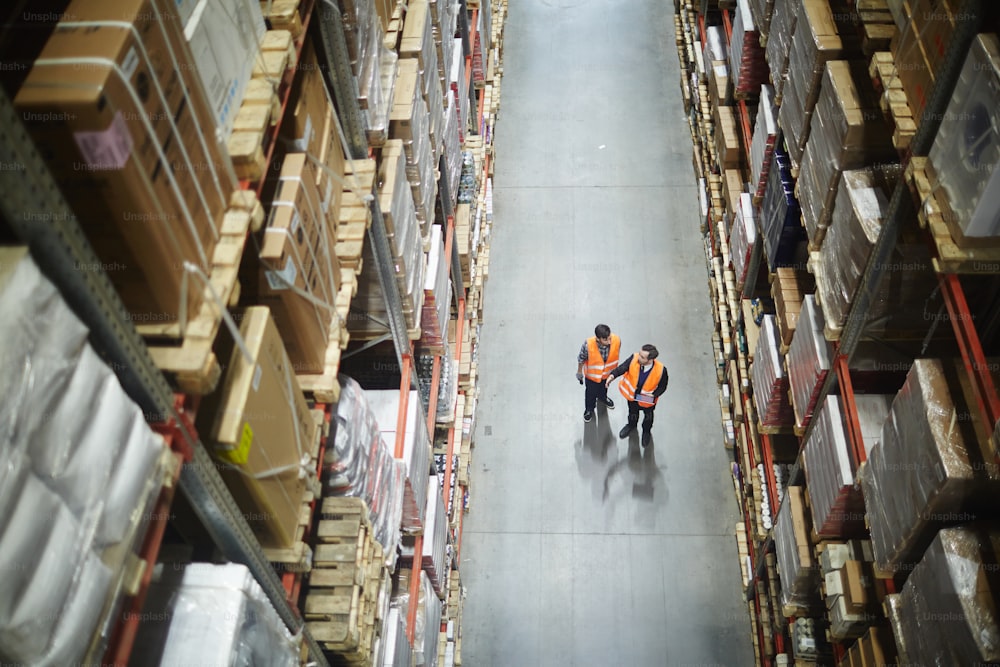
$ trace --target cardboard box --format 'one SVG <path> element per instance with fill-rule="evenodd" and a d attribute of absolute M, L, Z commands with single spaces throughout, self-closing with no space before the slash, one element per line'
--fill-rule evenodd
<path fill-rule="evenodd" d="M 258 273 L 254 296 L 257 301 L 270 307 L 296 373 L 322 373 L 325 367 L 325 354 L 329 344 L 330 324 L 334 315 L 333 307 L 340 284 L 340 267 L 335 252 L 335 239 L 323 215 L 314 167 L 305 154 L 293 153 L 285 157 L 278 190 L 275 196 L 260 252 L 261 267 Z"/>
<path fill-rule="evenodd" d="M 185 35 L 195 59 L 196 70 L 201 79 L 210 105 L 214 113 L 217 127 L 223 140 L 227 140 L 233 130 L 233 124 L 248 85 L 266 28 L 258 0 L 199 0 L 190 19 L 185 26 Z"/>
<path fill-rule="evenodd" d="M 867 592 L 872 577 L 865 571 L 864 562 L 852 560 L 846 562 L 842 571 L 843 573 L 845 604 L 851 613 L 862 614 L 869 605 L 871 599 Z"/>
<path fill-rule="evenodd" d="M 201 304 L 203 285 L 185 272 L 184 262 L 192 262 L 207 273 L 222 217 L 235 186 L 228 155 L 209 128 L 214 127 L 174 6 L 167 0 L 76 0 L 65 10 L 76 22 L 58 25 L 14 101 L 20 114 L 102 262 L 113 269 L 107 272 L 136 321 L 177 322 L 183 309 L 192 318 Z M 185 304 L 181 304 L 184 280 L 189 280 Z"/>
<path fill-rule="evenodd" d="M 294 82 L 287 109 L 287 114 L 282 123 L 281 135 L 291 146 L 291 150 L 308 153 L 317 157 L 323 152 L 324 128 L 327 117 L 331 112 L 332 108 L 316 52 L 311 40 L 307 40 L 304 44 L 300 61 L 296 69 Z"/>
<path fill-rule="evenodd" d="M 294 540 L 306 484 L 299 468 L 303 455 L 312 445 L 316 427 L 292 369 L 282 340 L 267 307 L 252 307 L 238 314 L 241 335 L 253 361 L 248 361 L 238 346 L 233 350 L 219 398 L 221 402 L 210 431 L 214 457 L 227 465 L 219 467 L 221 474 L 248 522 L 263 546 L 281 548 L 290 546 Z"/>

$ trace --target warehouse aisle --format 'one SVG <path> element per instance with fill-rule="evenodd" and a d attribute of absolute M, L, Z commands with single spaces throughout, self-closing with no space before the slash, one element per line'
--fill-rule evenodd
<path fill-rule="evenodd" d="M 475 437 L 470 512 L 466 517 L 460 569 L 468 594 L 463 622 L 462 664 L 479 667 L 750 665 L 753 661 L 733 531 L 738 515 L 722 435 L 710 342 L 712 326 L 691 159 L 691 142 L 681 103 L 670 4 L 661 0 L 544 0 L 511 3 L 505 38 L 503 90 L 496 138 L 495 221 L 479 369 L 481 390 Z M 603 321 L 623 338 L 623 358 L 648 341 L 658 346 L 672 381 L 659 405 L 650 449 L 616 436 L 626 419 L 624 402 L 615 385 L 616 411 L 599 410 L 595 422 L 583 424 L 583 391 L 574 378 L 579 345 Z"/>

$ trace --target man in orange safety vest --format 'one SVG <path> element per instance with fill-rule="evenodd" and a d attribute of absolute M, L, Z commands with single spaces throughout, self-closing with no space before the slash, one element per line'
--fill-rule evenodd
<path fill-rule="evenodd" d="M 626 438 L 636 427 L 640 410 L 644 413 L 641 444 L 645 448 L 651 441 L 651 431 L 654 409 L 660 395 L 665 392 L 668 382 L 668 373 L 665 365 L 656 360 L 658 356 L 658 349 L 650 344 L 644 344 L 639 352 L 631 355 L 612 371 L 606 381 L 607 387 L 617 377 L 624 376 L 619 389 L 628 402 L 628 421 L 619 434 L 620 438 Z"/>
<path fill-rule="evenodd" d="M 584 422 L 591 422 L 595 407 L 598 401 L 609 409 L 614 409 L 614 403 L 607 395 L 607 386 L 605 381 L 609 374 L 618 364 L 621 344 L 619 337 L 611 332 L 610 326 L 600 324 L 595 327 L 595 335 L 586 340 L 580 350 L 578 357 L 578 368 L 576 376 L 580 384 L 585 384 L 585 403 Z"/>

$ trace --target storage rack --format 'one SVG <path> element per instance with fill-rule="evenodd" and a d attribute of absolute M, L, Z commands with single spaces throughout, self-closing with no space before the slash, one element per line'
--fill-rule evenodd
<path fill-rule="evenodd" d="M 818 402 L 835 392 L 841 398 L 849 447 L 855 469 L 867 460 L 855 400 L 855 380 L 849 365 L 860 341 L 866 337 L 865 324 L 906 216 L 912 195 L 905 179 L 901 177 L 892 193 L 880 233 L 867 262 L 838 341 L 833 342 L 832 368 L 820 385 Z M 750 561 L 748 595 L 759 664 L 773 665 L 769 655 L 782 654 L 790 639 L 780 628 L 773 638 L 773 649 L 767 655 L 759 649 L 765 644 L 762 590 L 757 584 L 767 576 L 765 558 L 775 545 L 771 529 L 759 541 L 753 523 L 753 499 L 748 490 L 746 475 L 753 475 L 761 458 L 766 472 L 766 491 L 776 513 L 778 488 L 774 473 L 772 435 L 758 432 L 753 420 L 753 404 L 746 393 L 736 397 L 737 387 L 732 388 L 733 400 L 742 400 L 745 420 L 735 426 L 744 432 L 743 462 L 737 460 L 742 469 L 743 485 L 737 480 L 737 492 Z M 935 268 L 961 359 L 973 387 L 977 416 L 988 426 L 996 444 L 1000 430 L 1000 393 L 990 373 L 976 321 L 958 271 L 940 262 Z M 906 167 L 914 156 L 927 156 L 946 111 L 965 58 L 974 38 L 984 24 L 985 5 L 979 0 L 967 0 L 953 5 L 956 26 L 916 132 L 901 156 L 901 166 Z M 706 44 L 706 8 L 711 2 L 693 3 L 689 0 L 674 2 L 679 57 L 682 67 L 682 87 L 686 101 L 696 94 L 686 88 L 693 83 L 685 66 L 694 47 L 694 35 Z M 721 256 L 728 265 L 728 245 L 724 228 L 716 236 L 710 208 L 701 228 L 710 236 L 706 241 L 712 293 L 721 300 L 726 287 L 717 275 L 719 264 L 712 270 L 712 258 Z M 810 419 L 796 435 L 799 439 L 799 451 L 789 479 L 791 486 L 805 484 L 802 451 L 816 422 Z M 747 99 L 735 99 L 742 154 L 748 155 L 752 128 Z M 732 34 L 731 3 L 718 3 L 717 15 L 730 45 Z M 747 278 L 748 289 L 761 269 L 758 241 Z M 837 665 L 846 654 L 846 644 L 837 641 L 833 645 Z M 886 591 L 894 593 L 898 582 L 892 579 L 885 580 Z M 740 325 L 740 312 L 731 312 L 734 332 Z M 692 123 L 692 138 L 698 151 L 696 128 Z M 994 454 L 1000 461 L 1000 454 L 994 445 Z M 695 20 L 696 4 L 701 4 Z"/>
<path fill-rule="evenodd" d="M 0 201 L 0 212 L 18 238 L 30 246 L 33 258 L 89 329 L 91 343 L 114 370 L 128 395 L 140 406 L 153 428 L 164 436 L 176 465 L 156 499 L 155 512 L 137 555 L 146 563 L 137 589 L 126 598 L 104 659 L 110 664 L 127 665 L 145 598 L 166 528 L 176 483 L 222 555 L 233 562 L 246 564 L 291 633 L 301 633 L 310 664 L 320 666 L 329 664 L 297 609 L 302 573 L 284 572 L 279 578 L 222 480 L 194 426 L 198 397 L 175 393 L 155 364 L 107 276 L 101 271 L 74 271 L 72 267 L 100 263 L 19 119 L 8 96 L 0 90 L 0 161 L 24 166 L 19 170 L 0 170 L 0 189 L 9 194 Z M 303 0 L 300 6 L 303 27 L 295 46 L 299 55 L 311 21 L 317 22 L 318 47 L 328 66 L 323 69 L 347 142 L 347 158 L 371 158 L 358 103 L 358 87 L 349 63 L 341 8 L 335 0 Z M 369 201 L 373 220 L 367 238 L 376 259 L 376 272 L 388 307 L 390 336 L 401 368 L 401 396 L 394 455 L 402 458 L 407 410 L 409 391 L 415 382 L 412 376 L 414 347 L 408 338 L 388 240 L 377 196 Z M 485 108 L 486 90 L 473 85 L 471 48 L 477 37 L 479 7 L 468 9 L 462 0 L 459 24 L 467 51 L 465 85 L 475 114 L 473 134 L 492 133 L 492 114 Z M 461 360 L 468 287 L 463 284 L 453 211 L 447 210 L 445 248 L 457 311 L 456 364 Z M 266 163 L 271 164 L 282 119 L 288 106 L 294 62 L 285 71 L 278 89 L 281 114 L 264 139 Z M 412 645 L 421 565 L 422 536 L 417 536 L 411 581 L 411 602 L 406 633 Z M 447 430 L 448 454 L 443 492 L 446 508 L 452 495 L 451 470 L 457 442 L 461 440 L 461 415 Z M 442 357 L 435 354 L 429 406 L 425 406 L 429 433 L 434 433 Z M 502 30 L 507 1 L 500 0 L 489 18 L 495 31 Z M 45 210 L 52 214 L 44 225 L 27 219 L 22 211 Z M 457 515 L 456 554 L 460 554 L 462 515 L 459 502 L 451 505 Z M 265 184 L 261 181 L 241 180 L 240 186 L 259 195 Z M 487 151 L 482 166 L 482 188 L 491 172 L 491 153 Z M 329 425 L 332 405 L 317 403 Z M 318 461 L 322 461 L 325 442 L 322 438 Z"/>

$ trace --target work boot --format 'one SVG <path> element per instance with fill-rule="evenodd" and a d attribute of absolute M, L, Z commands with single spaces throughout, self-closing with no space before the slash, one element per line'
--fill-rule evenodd
<path fill-rule="evenodd" d="M 619 437 L 622 439 L 626 438 L 634 428 L 632 425 L 626 424 L 619 433 Z"/>
<path fill-rule="evenodd" d="M 610 398 L 606 398 L 604 402 L 608 409 L 614 409 L 615 406 L 613 400 Z"/>
<path fill-rule="evenodd" d="M 647 431 L 643 431 L 641 439 L 641 444 L 643 448 L 647 447 L 651 442 L 651 432 Z"/>
<path fill-rule="evenodd" d="M 593 417 L 593 412 L 588 410 L 584 412 L 583 418 L 586 423 L 592 422 L 591 421 Z"/>

